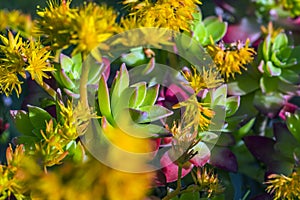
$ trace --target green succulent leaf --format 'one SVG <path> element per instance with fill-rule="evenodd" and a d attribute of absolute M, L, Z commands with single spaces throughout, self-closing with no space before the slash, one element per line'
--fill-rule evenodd
<path fill-rule="evenodd" d="M 269 34 L 265 39 L 262 45 L 262 47 L 263 57 L 265 61 L 268 61 L 270 57 L 271 53 L 271 37 Z"/>
<path fill-rule="evenodd" d="M 282 70 L 274 65 L 271 61 L 267 61 L 264 66 L 264 72 L 269 76 L 280 76 L 280 75 L 282 71 Z"/>
<path fill-rule="evenodd" d="M 15 125 L 18 131 L 23 134 L 27 136 L 35 136 L 32 131 L 34 128 L 30 120 L 27 112 L 22 110 L 13 110 L 15 111 L 11 111 L 10 113 L 13 119 Z"/>
<path fill-rule="evenodd" d="M 260 87 L 264 93 L 268 93 L 276 91 L 278 87 L 278 81 L 279 81 L 278 77 L 272 77 L 262 76 L 260 80 Z"/>
<path fill-rule="evenodd" d="M 286 34 L 282 33 L 281 33 L 279 34 L 275 37 L 275 38 L 273 42 L 272 48 L 272 52 L 273 51 L 279 50 L 287 46 L 288 44 L 288 38 Z"/>
<path fill-rule="evenodd" d="M 239 107 L 240 103 L 240 96 L 230 96 L 232 97 L 228 97 L 226 100 L 226 117 L 229 117 L 235 114 Z"/>
<path fill-rule="evenodd" d="M 300 118 L 300 113 L 298 112 L 294 114 L 289 114 L 287 118 L 287 126 L 289 130 L 292 134 L 297 140 L 299 143 L 300 141 L 300 122 L 299 124 Z"/>
<path fill-rule="evenodd" d="M 191 192 L 187 193 L 184 193 L 180 196 L 180 200 L 199 200 L 200 198 L 200 193 L 198 192 Z"/>
<path fill-rule="evenodd" d="M 111 123 L 113 123 L 113 119 L 111 110 L 110 99 L 108 87 L 105 80 L 104 75 L 101 75 L 100 82 L 99 80 L 98 95 L 98 100 L 99 108 L 103 116 L 105 116 L 107 120 Z"/>
<path fill-rule="evenodd" d="M 283 70 L 281 76 L 279 76 L 279 80 L 280 79 L 285 82 L 287 83 L 294 84 L 299 84 L 300 79 L 300 75 L 291 70 L 285 69 L 287 70 Z"/>
<path fill-rule="evenodd" d="M 41 108 L 34 106 L 28 105 L 29 115 L 29 119 L 31 123 L 34 128 L 33 133 L 37 134 L 37 136 L 41 138 L 40 131 L 46 129 L 46 122 L 48 122 L 52 119 L 55 126 L 56 122 L 54 118 L 52 118 L 52 117 L 48 112 Z"/>
<path fill-rule="evenodd" d="M 151 106 L 144 106 L 139 108 L 138 110 L 144 112 L 146 112 L 148 115 L 146 119 L 142 121 L 141 122 L 141 123 L 152 122 L 169 116 L 173 114 L 173 112 L 162 106 L 158 105 L 153 105 Z"/>
<path fill-rule="evenodd" d="M 156 102 L 159 92 L 159 85 L 154 85 L 152 86 L 147 88 L 146 98 L 145 96 L 143 103 L 142 102 L 141 106 L 154 105 L 155 101 Z"/>
<path fill-rule="evenodd" d="M 141 82 L 137 83 L 131 86 L 131 87 L 135 87 L 134 93 L 133 94 L 130 98 L 130 104 L 129 104 L 131 108 L 137 108 L 141 106 L 144 101 L 146 97 L 147 90 L 146 86 L 146 82 Z"/>
<path fill-rule="evenodd" d="M 203 44 L 204 45 L 206 45 L 210 43 L 210 38 L 209 40 L 210 35 L 212 37 L 214 41 L 217 41 L 221 39 L 225 34 L 227 30 L 227 23 L 220 21 L 219 17 L 211 16 L 206 18 L 205 18 L 203 22 L 205 26 L 207 33 L 208 37 L 206 37 L 206 39 Z"/>
<path fill-rule="evenodd" d="M 73 64 L 73 60 L 69 57 L 63 54 L 61 54 L 60 57 L 60 61 L 61 67 L 64 71 L 69 72 L 71 71 L 73 67 L 72 68 Z"/>
<path fill-rule="evenodd" d="M 122 93 L 125 89 L 129 87 L 129 75 L 125 64 L 122 64 L 120 71 L 117 74 L 112 85 L 111 91 L 112 89 L 111 96 L 111 103 L 112 107 L 114 107 L 120 99 Z"/>

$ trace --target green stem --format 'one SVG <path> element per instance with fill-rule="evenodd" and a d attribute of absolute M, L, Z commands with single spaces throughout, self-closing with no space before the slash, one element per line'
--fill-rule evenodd
<path fill-rule="evenodd" d="M 57 97 L 57 95 L 56 91 L 47 84 L 48 83 L 43 82 L 43 84 L 39 84 L 40 83 L 36 82 L 37 83 L 44 89 L 44 91 L 46 91 L 55 101 Z"/>
<path fill-rule="evenodd" d="M 87 87 L 88 77 L 89 71 L 89 67 L 83 64 L 82 69 L 80 80 L 80 85 L 79 89 L 80 93 L 80 100 L 82 104 L 88 108 L 89 107 L 88 104 Z"/>
<path fill-rule="evenodd" d="M 170 193 L 161 200 L 169 200 L 181 193 L 181 183 L 182 169 L 182 165 L 180 162 L 178 165 L 178 174 L 177 185 L 176 189 L 172 192 Z"/>

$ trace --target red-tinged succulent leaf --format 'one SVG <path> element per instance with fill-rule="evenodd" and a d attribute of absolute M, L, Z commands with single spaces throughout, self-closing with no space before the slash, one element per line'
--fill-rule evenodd
<path fill-rule="evenodd" d="M 178 178 L 178 165 L 174 163 L 171 159 L 169 155 L 169 151 L 168 151 L 164 153 L 164 154 L 161 158 L 160 162 L 162 169 L 163 172 L 166 177 L 166 182 L 168 183 L 176 181 Z M 192 169 L 194 166 L 193 164 L 189 163 L 187 163 L 182 169 L 182 177 L 186 176 Z"/>
<path fill-rule="evenodd" d="M 259 136 L 247 136 L 243 138 L 243 139 L 247 147 L 252 154 L 260 161 L 268 165 L 269 164 L 273 162 L 273 155 L 275 154 L 274 147 L 275 141 L 272 139 L 267 137 Z"/>
<path fill-rule="evenodd" d="M 232 172 L 237 172 L 238 168 L 238 165 L 236 157 L 232 152 L 231 150 L 225 147 L 220 147 L 216 146 L 212 149 L 211 154 L 210 162 L 209 163 L 218 168 Z"/>
<path fill-rule="evenodd" d="M 193 166 L 199 167 L 203 167 L 209 160 L 211 155 L 210 150 L 205 143 L 201 142 L 200 142 L 195 146 L 194 145 L 193 150 L 198 153 L 190 160 L 190 162 L 195 165 Z"/>

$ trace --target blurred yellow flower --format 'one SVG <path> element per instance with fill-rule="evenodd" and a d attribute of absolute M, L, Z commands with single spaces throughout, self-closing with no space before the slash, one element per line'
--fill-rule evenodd
<path fill-rule="evenodd" d="M 201 2 L 197 0 L 160 0 L 154 3 L 150 2 L 147 0 L 142 2 L 134 1 L 123 1 L 123 4 L 130 6 L 132 11 L 131 15 L 137 16 L 138 20 L 138 23 L 145 27 L 153 27 L 168 28 L 177 31 L 184 30 L 189 31 L 190 23 L 193 19 L 192 13 L 197 12 L 197 4 L 201 4 Z"/>
<path fill-rule="evenodd" d="M 11 145 L 7 148 L 6 153 L 7 165 L 1 165 L 0 163 L 0 193 L 1 199 L 9 199 L 14 196 L 18 199 L 24 199 L 25 197 L 25 193 L 26 193 L 28 189 L 22 179 L 23 179 L 22 174 L 18 173 L 22 164 L 24 157 L 25 159 L 24 149 L 23 145 L 20 145 L 16 147 L 15 151 L 14 152 L 11 146 Z"/>
<path fill-rule="evenodd" d="M 34 24 L 31 19 L 31 16 L 29 15 L 24 14 L 17 10 L 8 11 L 6 10 L 0 10 L 0 19 L 6 19 L 0 21 L 0 30 L 1 32 L 6 30 L 7 29 L 13 30 L 16 32 L 20 32 L 22 36 L 24 36 L 26 37 L 31 35 Z"/>
<path fill-rule="evenodd" d="M 241 68 L 246 70 L 246 69 L 245 65 L 249 63 L 254 59 L 254 55 L 256 54 L 255 50 L 253 48 L 249 48 L 249 44 L 250 42 L 248 38 L 245 44 L 239 41 L 232 43 L 227 46 L 222 42 L 221 42 L 217 45 L 213 44 L 212 40 L 212 44 L 208 45 L 207 48 L 208 53 L 212 56 L 213 60 L 222 76 L 227 80 L 232 76 L 233 78 L 235 77 L 235 73 L 241 74 Z"/>
<path fill-rule="evenodd" d="M 117 32 L 119 28 L 115 21 L 117 16 L 116 12 L 112 9 L 105 6 L 100 6 L 94 3 L 86 3 L 83 7 L 79 8 L 79 12 L 77 13 L 73 23 L 74 26 L 70 42 L 76 46 L 73 54 L 80 52 L 88 53 L 96 47 L 101 43 Z"/>

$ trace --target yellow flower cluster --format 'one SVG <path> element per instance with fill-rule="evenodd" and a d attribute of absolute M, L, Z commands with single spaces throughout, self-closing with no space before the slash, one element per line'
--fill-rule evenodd
<path fill-rule="evenodd" d="M 216 194 L 219 194 L 223 192 L 224 190 L 224 189 L 220 183 L 220 182 L 216 174 L 214 174 L 212 170 L 208 170 L 205 166 L 204 168 L 197 168 L 197 173 L 196 171 L 195 176 L 192 172 L 193 178 L 195 183 L 198 184 L 201 189 L 204 193 L 207 193 L 207 197 L 209 198 Z"/>
<path fill-rule="evenodd" d="M 277 174 L 273 174 L 269 175 L 268 180 L 265 184 L 267 184 L 268 185 L 266 189 L 267 192 L 273 194 L 274 196 L 274 200 L 284 199 L 291 200 L 298 199 L 300 194 L 300 176 L 299 172 L 300 170 L 294 172 L 289 176 L 281 175 Z"/>
<path fill-rule="evenodd" d="M 22 82 L 18 76 L 20 76 L 25 79 L 26 77 L 26 71 L 30 73 L 32 79 L 41 85 L 43 85 L 43 78 L 47 78 L 51 77 L 44 72 L 50 72 L 55 70 L 53 66 L 49 63 L 50 53 L 46 47 L 42 47 L 40 41 L 31 40 L 27 43 L 23 42 L 21 38 L 18 33 L 15 37 L 11 32 L 8 32 L 7 38 L 0 34 L 0 38 L 3 44 L 4 45 L 0 45 L 0 54 L 1 52 L 0 61 L 0 93 L 5 93 L 8 97 L 14 90 L 18 96 L 21 92 L 21 86 Z"/>
<path fill-rule="evenodd" d="M 9 11 L 4 10 L 0 10 L 0 32 L 4 32 L 6 29 L 10 29 L 21 33 L 21 35 L 25 36 L 29 36 L 31 35 L 34 24 L 31 19 L 31 17 L 30 15 L 26 15 L 17 10 Z"/>
<path fill-rule="evenodd" d="M 21 146 L 17 146 L 14 152 L 11 146 L 7 147 L 6 153 L 7 165 L 0 165 L 0 189 L 1 199 L 3 199 L 10 198 L 12 194 L 18 199 L 24 199 L 24 193 L 28 191 L 22 179 L 22 174 L 18 173 L 19 168 L 23 161 L 25 155 L 24 154 L 24 150 L 23 145 L 19 145 Z"/>
<path fill-rule="evenodd" d="M 51 47 L 54 49 L 63 49 L 68 47 L 73 44 L 75 47 L 73 54 L 80 52 L 82 52 L 87 55 L 94 48 L 118 31 L 118 27 L 115 21 L 117 16 L 113 9 L 98 5 L 94 3 L 85 3 L 82 7 L 70 8 L 71 0 L 62 1 L 59 3 L 55 0 L 48 0 L 48 8 L 38 11 L 39 18 L 37 21 L 37 28 L 36 32 L 38 35 L 42 35 L 46 37 L 48 42 L 52 43 Z"/>
<path fill-rule="evenodd" d="M 211 66 L 207 71 L 204 66 L 201 72 L 198 72 L 196 68 L 194 67 L 192 67 L 193 72 L 189 71 L 191 70 L 186 70 L 182 72 L 183 75 L 185 79 L 189 82 L 189 86 L 193 89 L 196 94 L 200 93 L 198 92 L 204 89 L 211 89 L 216 87 L 223 83 L 223 78 L 222 80 L 219 76 L 219 74 L 217 71 L 213 71 L 213 69 Z"/>
<path fill-rule="evenodd" d="M 253 60 L 256 53 L 254 49 L 248 46 L 250 42 L 248 38 L 245 44 L 239 41 L 232 43 L 227 46 L 222 42 L 221 41 L 218 45 L 214 45 L 212 40 L 212 45 L 208 45 L 207 49 L 208 53 L 212 56 L 213 60 L 222 76 L 227 80 L 232 76 L 233 78 L 235 77 L 235 73 L 237 73 L 241 74 L 241 68 L 246 70 L 246 69 L 245 65 L 249 63 Z"/>
<path fill-rule="evenodd" d="M 127 0 L 122 2 L 130 7 L 133 15 L 137 17 L 133 19 L 138 21 L 132 24 L 138 24 L 139 26 L 148 27 L 153 27 L 168 28 L 177 31 L 184 30 L 189 32 L 190 23 L 193 19 L 193 13 L 197 12 L 197 5 L 202 3 L 198 0 L 159 0 L 154 3 L 147 0 L 141 2 L 139 1 L 129 1 Z"/>
<path fill-rule="evenodd" d="M 201 103 L 199 103 L 196 96 L 194 95 L 193 95 L 187 100 L 179 103 L 173 106 L 173 108 L 178 108 L 183 107 L 186 109 L 185 110 L 183 114 L 182 124 L 183 122 L 186 127 L 193 127 L 193 130 L 197 130 L 204 131 L 208 130 L 211 123 L 211 119 L 214 117 L 215 113 L 212 109 L 207 106 L 207 104 Z"/>

